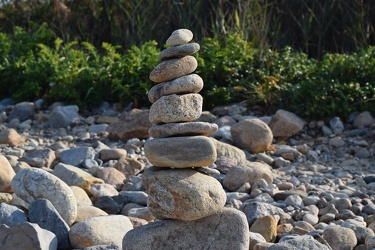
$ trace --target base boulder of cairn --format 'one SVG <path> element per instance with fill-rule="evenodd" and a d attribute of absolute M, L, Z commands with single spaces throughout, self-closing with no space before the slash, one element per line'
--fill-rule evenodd
<path fill-rule="evenodd" d="M 249 241 L 250 237 L 249 228 L 245 214 L 237 209 L 224 208 L 227 198 L 221 183 L 210 175 L 221 173 L 216 170 L 208 167 L 215 162 L 217 155 L 216 143 L 208 136 L 215 133 L 219 127 L 215 124 L 195 121 L 202 115 L 203 97 L 198 93 L 203 87 L 203 78 L 193 73 L 197 67 L 197 62 L 193 54 L 199 50 L 199 45 L 195 43 L 189 44 L 193 37 L 193 33 L 186 29 L 180 29 L 173 32 L 166 42 L 170 47 L 161 52 L 159 56 L 160 64 L 154 68 L 149 77 L 156 85 L 149 90 L 148 98 L 152 104 L 150 108 L 149 119 L 153 125 L 149 128 L 150 139 L 145 142 L 144 149 L 145 155 L 153 167 L 148 168 L 142 175 L 144 185 L 148 194 L 148 207 L 153 216 L 159 220 L 130 231 L 125 236 L 123 242 L 123 249 L 217 249 L 249 249 Z"/>

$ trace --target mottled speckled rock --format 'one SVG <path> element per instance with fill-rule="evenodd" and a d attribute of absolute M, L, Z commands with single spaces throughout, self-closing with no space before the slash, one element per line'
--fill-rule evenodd
<path fill-rule="evenodd" d="M 179 137 L 159 138 L 150 140 L 145 143 L 144 148 L 145 155 L 151 164 L 157 167 L 167 167 L 182 168 L 206 166 L 212 164 L 216 159 L 216 149 L 211 139 L 204 136 L 187 136 L 185 137 Z"/>
<path fill-rule="evenodd" d="M 130 221 L 126 216 L 120 215 L 111 215 L 107 216 L 100 216 L 91 218 L 77 223 L 72 226 L 69 232 L 69 237 L 73 248 L 83 248 L 98 245 L 109 245 L 113 244 L 121 246 L 122 240 L 129 230 L 133 229 L 132 223 Z"/>
<path fill-rule="evenodd" d="M 188 221 L 200 219 L 211 215 L 220 210 L 225 205 L 226 199 L 226 194 L 219 181 L 208 175 L 203 174 L 191 169 L 166 169 L 148 168 L 143 175 L 143 179 L 148 195 L 148 207 L 155 217 L 159 219 L 174 219 Z"/>
<path fill-rule="evenodd" d="M 181 45 L 187 43 L 191 41 L 193 37 L 193 33 L 190 30 L 186 29 L 180 29 L 173 31 L 170 37 L 167 39 L 166 44 L 170 46 L 174 46 Z"/>
<path fill-rule="evenodd" d="M 200 47 L 201 46 L 197 43 L 188 43 L 190 44 L 179 45 L 181 46 L 176 46 L 165 49 L 159 54 L 158 59 L 159 61 L 163 61 L 174 58 L 188 56 L 188 55 L 192 55 L 198 51 L 199 51 Z"/>
<path fill-rule="evenodd" d="M 155 138 L 159 138 L 173 136 L 188 136 L 197 135 L 208 136 L 216 132 L 218 128 L 217 124 L 205 122 L 189 122 L 187 123 L 171 123 L 158 125 L 154 125 L 149 129 L 149 133 L 151 137 Z"/>
<path fill-rule="evenodd" d="M 173 95 L 164 96 L 159 99 L 150 107 L 150 111 L 149 118 L 150 122 L 156 124 L 164 123 L 185 122 L 189 122 L 199 118 L 202 112 L 202 108 L 203 100 L 202 96 L 198 94 L 189 94 L 181 95 L 171 94 Z"/>
<path fill-rule="evenodd" d="M 266 123 L 257 118 L 251 119 L 246 119 L 239 122 L 233 125 L 230 130 L 232 134 L 233 141 L 233 145 L 246 150 L 252 153 L 258 153 L 266 151 L 271 145 L 273 137 L 272 133 L 270 129 Z"/>
<path fill-rule="evenodd" d="M 38 198 L 44 198 L 49 200 L 53 205 L 67 224 L 72 225 L 76 218 L 77 214 L 77 202 L 73 192 L 67 184 L 57 177 L 41 169 L 31 168 L 27 168 L 19 171 L 13 179 L 11 185 L 15 193 L 21 198 L 29 203 Z"/>
<path fill-rule="evenodd" d="M 354 248 L 357 244 L 357 238 L 355 233 L 352 229 L 343 227 L 330 227 L 332 228 L 328 228 L 323 231 L 323 237 L 328 243 L 332 248 L 333 250 L 350 249 L 354 249 Z"/>
<path fill-rule="evenodd" d="M 204 249 L 224 249 L 249 250 L 249 230 L 246 218 L 242 212 L 232 208 L 223 208 L 222 210 L 212 215 L 199 220 L 191 221 L 164 220 L 151 223 L 130 231 L 125 235 L 122 246 L 124 250 L 153 249 L 189 249 L 193 250 Z"/>
<path fill-rule="evenodd" d="M 148 97 L 151 103 L 153 103 L 159 99 L 160 97 L 172 94 L 195 93 L 197 93 L 202 90 L 204 84 L 202 79 L 199 75 L 195 74 L 191 74 L 189 75 L 183 76 L 168 82 L 159 83 L 151 88 L 148 93 Z"/>
<path fill-rule="evenodd" d="M 156 83 L 166 82 L 192 73 L 196 70 L 198 63 L 197 65 L 197 60 L 192 56 L 185 56 L 185 57 L 167 60 L 162 62 L 156 66 L 150 74 L 149 79 L 150 77 L 150 80 Z"/>

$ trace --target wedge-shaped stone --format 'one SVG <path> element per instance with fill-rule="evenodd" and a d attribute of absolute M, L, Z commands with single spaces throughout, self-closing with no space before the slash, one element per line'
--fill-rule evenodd
<path fill-rule="evenodd" d="M 192 55 L 198 51 L 199 51 L 200 47 L 201 46 L 197 43 L 188 43 L 190 44 L 186 44 L 178 46 L 171 47 L 164 50 L 160 53 L 158 57 L 159 61 L 162 61 L 174 58 L 183 57 L 188 55 Z"/>
<path fill-rule="evenodd" d="M 195 74 L 191 74 L 176 79 L 172 81 L 160 83 L 154 86 L 149 90 L 148 97 L 151 103 L 153 103 L 159 99 L 160 97 L 172 94 L 180 94 L 193 93 L 197 93 L 202 90 L 203 86 L 203 80 L 199 75 Z"/>
<path fill-rule="evenodd" d="M 248 226 L 245 215 L 241 212 L 232 208 L 223 208 L 222 210 L 211 216 L 199 220 L 193 221 L 164 220 L 151 223 L 129 231 L 124 237 L 122 246 L 124 250 L 147 249 L 189 249 L 193 250 L 204 249 L 224 249 L 249 250 L 249 241 L 250 235 Z"/>
<path fill-rule="evenodd" d="M 191 41 L 193 37 L 193 33 L 190 30 L 186 29 L 180 29 L 173 31 L 169 38 L 167 39 L 166 44 L 170 46 L 182 45 Z"/>
<path fill-rule="evenodd" d="M 148 206 L 153 215 L 159 219 L 174 219 L 188 221 L 200 219 L 211 215 L 222 209 L 226 201 L 226 194 L 219 181 L 209 175 L 203 174 L 192 169 L 167 169 L 151 167 L 147 169 L 143 175 L 143 179 L 148 195 Z"/>
<path fill-rule="evenodd" d="M 149 76 L 150 80 L 157 83 L 169 81 L 185 75 L 192 74 L 190 73 L 194 72 L 197 67 L 197 60 L 192 56 L 185 56 L 185 57 L 167 60 L 162 62 L 155 67 L 152 71 Z"/>
<path fill-rule="evenodd" d="M 182 137 L 159 138 L 150 140 L 145 143 L 144 148 L 145 155 L 151 164 L 157 167 L 164 167 L 183 168 L 207 166 L 213 163 L 216 159 L 217 155 L 215 145 L 210 138 L 203 136 L 188 136 Z"/>
<path fill-rule="evenodd" d="M 199 135 L 208 136 L 216 132 L 218 128 L 217 124 L 205 122 L 188 122 L 186 123 L 171 123 L 158 125 L 154 125 L 149 129 L 149 133 L 151 137 L 156 138 L 160 138 L 164 137 L 188 135 L 190 136 L 195 135 Z"/>
<path fill-rule="evenodd" d="M 157 100 L 150 108 L 149 119 L 151 123 L 157 124 L 164 123 L 183 122 L 187 122 L 195 120 L 199 118 L 202 112 L 202 108 L 203 100 L 202 96 L 198 94 L 188 94 L 179 96 L 174 94 L 172 95 L 164 96 Z"/>

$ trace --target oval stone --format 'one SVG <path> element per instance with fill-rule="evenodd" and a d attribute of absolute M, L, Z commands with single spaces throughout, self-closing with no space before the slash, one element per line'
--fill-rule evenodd
<path fill-rule="evenodd" d="M 30 203 L 31 202 L 39 198 L 44 198 L 50 201 L 64 220 L 69 226 L 73 224 L 77 216 L 77 202 L 73 192 L 68 185 L 57 177 L 44 170 L 35 168 L 27 168 L 19 171 L 12 180 L 11 185 L 15 193 L 22 199 Z"/>
<path fill-rule="evenodd" d="M 195 120 L 199 118 L 202 112 L 202 108 L 203 100 L 202 96 L 198 94 L 188 94 L 179 96 L 174 94 L 172 95 L 164 96 L 159 99 L 150 107 L 149 118 L 150 122 L 155 124 L 166 123 L 183 122 L 187 122 Z"/>
<path fill-rule="evenodd" d="M 185 56 L 185 57 L 167 60 L 162 62 L 155 67 L 152 71 L 149 76 L 150 80 L 156 83 L 164 82 L 172 80 L 182 76 L 190 74 L 196 70 L 197 66 L 197 60 L 192 56 Z"/>
<path fill-rule="evenodd" d="M 170 46 L 182 45 L 191 41 L 193 37 L 193 33 L 190 30 L 186 29 L 180 29 L 173 31 L 170 37 L 167 39 L 166 44 Z"/>
<path fill-rule="evenodd" d="M 207 166 L 213 163 L 216 159 L 217 155 L 215 145 L 210 138 L 203 136 L 187 136 L 185 137 L 176 137 L 152 139 L 145 143 L 144 148 L 145 155 L 151 164 L 157 167 L 164 167 L 183 168 Z"/>
<path fill-rule="evenodd" d="M 144 173 L 143 178 L 148 194 L 148 207 L 155 217 L 159 219 L 173 219 L 187 221 L 197 220 L 211 215 L 221 210 L 226 201 L 226 194 L 219 181 L 214 178 L 191 169 L 160 170 L 155 168 L 150 168 Z"/>
<path fill-rule="evenodd" d="M 192 55 L 198 51 L 199 51 L 200 47 L 201 46 L 197 43 L 188 43 L 190 44 L 179 45 L 181 46 L 176 46 L 165 49 L 159 54 L 158 59 L 159 61 L 163 61 L 174 58 L 183 57 L 188 55 Z"/>
<path fill-rule="evenodd" d="M 160 97 L 172 94 L 196 93 L 202 90 L 203 86 L 203 79 L 199 75 L 195 74 L 190 74 L 176 79 L 171 81 L 167 82 L 160 83 L 154 86 L 149 90 L 148 97 L 151 103 L 153 103 L 159 99 Z"/>
<path fill-rule="evenodd" d="M 158 138 L 174 136 L 185 136 L 190 135 L 188 136 L 197 135 L 208 136 L 216 132 L 218 128 L 217 124 L 205 122 L 189 122 L 187 123 L 171 123 L 158 125 L 154 125 L 150 127 L 149 132 L 150 136 L 154 138 Z"/>

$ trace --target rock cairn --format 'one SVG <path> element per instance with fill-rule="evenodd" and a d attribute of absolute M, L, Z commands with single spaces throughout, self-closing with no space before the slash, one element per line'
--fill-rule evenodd
<path fill-rule="evenodd" d="M 214 250 L 213 244 L 220 248 L 231 249 L 248 249 L 248 239 L 240 236 L 249 231 L 245 216 L 237 211 L 224 207 L 226 200 L 226 194 L 218 180 L 209 176 L 216 171 L 208 167 L 216 161 L 217 153 L 215 143 L 208 136 L 217 132 L 218 126 L 213 123 L 195 121 L 201 116 L 203 99 L 199 93 L 203 87 L 203 79 L 198 75 L 193 73 L 197 67 L 197 60 L 193 56 L 201 47 L 196 43 L 189 43 L 193 37 L 193 33 L 186 29 L 180 29 L 173 32 L 166 42 L 170 47 L 162 51 L 158 58 L 161 62 L 150 74 L 150 78 L 156 85 L 150 89 L 148 96 L 152 104 L 149 114 L 149 120 L 153 124 L 149 130 L 149 135 L 154 138 L 147 141 L 144 146 L 145 155 L 153 166 L 147 169 L 143 175 L 143 179 L 148 195 L 148 208 L 157 219 L 172 219 L 167 221 L 160 221 L 139 230 L 134 230 L 125 237 L 123 247 L 125 249 L 161 249 L 177 248 L 196 249 L 207 248 L 208 243 Z M 238 229 L 233 228 L 230 230 L 242 232 L 236 234 L 239 240 L 218 239 L 222 235 L 219 230 L 226 230 L 225 217 L 233 217 L 238 218 Z M 198 231 L 198 235 L 207 234 L 204 240 L 200 239 L 198 245 L 190 246 L 184 245 L 178 246 L 178 237 L 196 237 Z M 153 239 L 144 240 L 152 235 L 150 231 L 159 231 L 160 235 Z M 164 237 L 173 237 L 177 240 L 170 243 L 159 240 Z M 191 234 L 180 232 L 185 228 L 191 228 Z M 213 221 L 211 229 L 206 227 Z"/>

